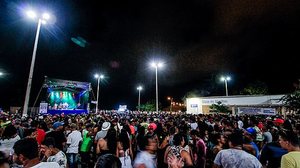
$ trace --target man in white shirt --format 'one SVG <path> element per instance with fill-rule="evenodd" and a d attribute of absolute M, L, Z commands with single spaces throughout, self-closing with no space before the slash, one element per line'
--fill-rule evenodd
<path fill-rule="evenodd" d="M 59 149 L 58 148 L 55 143 L 55 139 L 52 137 L 48 137 L 42 142 L 41 147 L 41 153 L 45 155 L 44 156 L 43 161 L 51 162 L 55 162 L 59 164 L 60 168 L 66 168 L 67 166 L 67 158 L 64 152 Z"/>
<path fill-rule="evenodd" d="M 19 140 L 14 144 L 13 150 L 14 148 L 14 152 L 13 159 L 14 163 L 18 164 L 19 165 L 23 165 L 24 168 L 30 168 L 28 167 L 35 168 L 60 168 L 58 163 L 54 162 L 40 162 L 39 157 L 38 144 L 36 140 L 37 139 L 30 138 L 27 138 Z"/>
<path fill-rule="evenodd" d="M 240 132 L 235 132 L 231 134 L 230 134 L 228 138 L 230 148 L 219 151 L 215 158 L 213 168 L 221 168 L 219 167 L 226 168 L 262 168 L 262 166 L 258 159 L 255 156 L 243 151 L 242 147 L 243 143 L 243 134 Z"/>
<path fill-rule="evenodd" d="M 73 168 L 77 167 L 78 158 L 78 154 L 80 141 L 82 141 L 82 137 L 81 132 L 80 133 L 77 129 L 77 125 L 74 123 L 73 123 L 70 125 L 71 131 L 67 137 L 67 141 L 66 143 L 68 147 L 66 152 L 69 166 L 69 168 Z"/>

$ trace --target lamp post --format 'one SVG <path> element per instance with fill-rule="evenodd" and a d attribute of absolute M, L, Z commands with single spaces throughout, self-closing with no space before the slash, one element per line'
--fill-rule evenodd
<path fill-rule="evenodd" d="M 172 108 L 173 98 L 171 97 L 166 98 L 169 100 L 170 100 L 170 112 L 172 112 Z"/>
<path fill-rule="evenodd" d="M 154 69 L 155 67 L 156 82 L 156 112 L 158 112 L 158 77 L 157 79 L 158 73 L 158 68 L 162 67 L 164 65 L 160 62 L 152 62 L 151 65 Z"/>
<path fill-rule="evenodd" d="M 226 96 L 228 96 L 228 88 L 227 83 L 231 78 L 228 76 L 223 76 L 222 78 L 221 76 L 221 81 L 224 81 L 225 84 Z"/>
<path fill-rule="evenodd" d="M 94 76 L 97 80 L 97 93 L 96 108 L 96 112 L 95 110 L 96 114 L 98 112 L 99 98 L 99 91 L 100 83 L 100 79 L 103 79 L 104 77 L 104 75 L 95 74 Z"/>
<path fill-rule="evenodd" d="M 38 22 L 35 39 L 33 51 L 32 56 L 31 64 L 30 69 L 27 86 L 25 98 L 23 112 L 22 116 L 23 115 L 24 117 L 27 113 L 29 100 L 31 88 L 32 83 L 32 79 L 33 75 L 34 67 L 36 56 L 37 47 L 38 43 L 39 35 L 42 22 L 44 24 L 47 22 L 45 21 L 50 19 L 50 15 L 46 13 L 45 13 L 41 15 L 43 16 L 38 18 Z M 33 18 L 33 19 L 37 17 L 37 14 L 32 11 L 28 11 L 27 14 L 28 17 Z"/>
<path fill-rule="evenodd" d="M 140 93 L 143 88 L 141 87 L 143 86 L 139 86 L 137 87 L 138 93 L 138 111 L 140 111 Z"/>

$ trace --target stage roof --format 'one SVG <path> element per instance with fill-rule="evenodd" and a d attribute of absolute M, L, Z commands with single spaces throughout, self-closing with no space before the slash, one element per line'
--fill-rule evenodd
<path fill-rule="evenodd" d="M 76 81 L 66 80 L 51 78 L 45 77 L 45 80 L 43 86 L 45 88 L 66 88 L 77 89 L 81 89 L 90 91 L 91 89 L 91 83 L 86 82 L 82 82 Z"/>

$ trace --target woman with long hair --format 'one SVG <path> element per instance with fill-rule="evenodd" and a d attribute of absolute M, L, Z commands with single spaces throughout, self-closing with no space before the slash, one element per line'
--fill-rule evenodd
<path fill-rule="evenodd" d="M 117 133 L 115 129 L 111 127 L 107 132 L 107 133 L 105 137 L 98 140 L 97 145 L 96 152 L 98 155 L 99 156 L 104 154 L 109 153 L 116 155 L 117 143 Z"/>
<path fill-rule="evenodd" d="M 131 143 L 128 132 L 127 132 L 125 128 L 121 129 L 121 133 L 119 134 L 119 138 L 117 144 L 117 156 L 120 160 L 122 164 L 122 168 L 131 168 L 132 166 L 131 162 L 133 158 L 132 148 Z"/>

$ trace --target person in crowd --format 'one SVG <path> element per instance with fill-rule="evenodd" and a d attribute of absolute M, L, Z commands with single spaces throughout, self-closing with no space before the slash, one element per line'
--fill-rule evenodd
<path fill-rule="evenodd" d="M 300 166 L 300 152 L 299 139 L 298 135 L 294 132 L 290 130 L 286 130 L 288 131 L 283 131 L 279 132 L 279 142 L 282 148 L 286 149 L 289 152 L 281 157 L 281 167 L 284 168 L 299 168 Z"/>
<path fill-rule="evenodd" d="M 183 166 L 192 166 L 193 164 L 189 151 L 187 151 L 183 148 L 185 143 L 184 136 L 182 134 L 178 133 L 179 134 L 175 134 L 173 138 L 173 146 L 169 146 L 166 150 L 164 157 L 165 164 L 166 163 L 168 163 L 168 157 L 175 156 L 179 159 L 182 159 L 183 163 Z"/>
<path fill-rule="evenodd" d="M 35 137 L 39 145 L 42 143 L 45 138 L 46 134 L 46 133 L 42 128 L 41 130 L 40 125 L 38 121 L 37 120 L 33 120 L 30 125 L 31 125 L 31 128 L 33 131 L 31 135 L 31 137 Z"/>
<path fill-rule="evenodd" d="M 257 158 L 259 159 L 259 156 L 260 152 L 258 147 L 254 141 L 254 140 L 256 136 L 256 130 L 254 128 L 250 127 L 248 128 L 244 131 L 244 140 L 243 149 L 252 154 Z"/>
<path fill-rule="evenodd" d="M 116 155 L 117 147 L 117 130 L 116 132 L 115 128 L 111 127 L 107 132 L 107 133 L 104 138 L 100 138 L 98 141 L 96 151 L 97 155 L 100 156 L 104 154 L 109 153 Z"/>
<path fill-rule="evenodd" d="M 0 151 L 0 168 L 10 168 L 9 161 L 8 157 L 6 157 L 4 152 Z"/>
<path fill-rule="evenodd" d="M 106 153 L 108 154 L 101 155 L 97 160 L 94 168 L 121 168 L 122 166 L 122 165 L 118 157 L 112 154 Z"/>
<path fill-rule="evenodd" d="M 139 146 L 140 152 L 139 151 L 134 161 L 134 163 L 133 167 L 136 168 L 156 168 L 156 163 L 157 163 L 156 159 L 157 141 L 150 136 L 144 136 L 140 138 Z"/>
<path fill-rule="evenodd" d="M 189 124 L 192 130 L 196 130 L 198 127 L 198 125 L 195 118 L 193 116 L 190 120 L 190 123 Z"/>
<path fill-rule="evenodd" d="M 146 135 L 152 136 L 155 137 L 156 136 L 155 129 L 153 125 L 154 124 L 149 124 L 148 128 L 147 129 Z"/>
<path fill-rule="evenodd" d="M 86 168 L 92 167 L 91 163 L 90 162 L 91 158 L 90 153 L 91 155 L 91 149 L 93 142 L 92 136 L 94 135 L 93 128 L 93 124 L 89 123 L 87 124 L 86 124 L 85 128 L 82 132 L 83 138 L 82 137 L 82 142 L 80 146 L 80 151 L 81 161 L 82 167 L 88 167 Z"/>
<path fill-rule="evenodd" d="M 67 143 L 66 141 L 67 146 L 67 150 L 66 152 L 68 160 L 69 168 L 76 168 L 77 166 L 79 150 L 79 145 L 82 140 L 82 138 L 81 131 L 80 133 L 77 129 L 77 125 L 74 123 L 73 122 L 70 126 L 71 132 L 68 134 L 67 139 Z"/>
<path fill-rule="evenodd" d="M 21 139 L 24 138 L 24 129 L 21 124 L 22 124 L 20 119 L 16 119 L 14 123 L 14 125 L 17 130 L 17 132 L 19 136 Z"/>
<path fill-rule="evenodd" d="M 120 135 L 119 133 L 119 138 L 117 144 L 117 151 L 116 155 L 120 160 L 122 164 L 122 168 L 131 168 L 132 166 L 132 162 L 131 164 L 133 157 L 132 150 L 129 135 L 125 129 L 123 128 L 121 131 Z"/>
<path fill-rule="evenodd" d="M 195 162 L 196 167 L 202 168 L 205 167 L 206 163 L 206 159 L 207 147 L 204 141 L 205 134 L 205 130 L 201 130 L 200 133 L 198 131 L 194 130 L 192 130 L 190 134 L 191 134 L 193 140 L 194 148 L 195 159 L 196 163 Z"/>
<path fill-rule="evenodd" d="M 274 139 L 273 137 L 273 141 L 265 144 L 262 149 L 261 151 L 260 160 L 261 164 L 266 168 L 279 168 L 280 166 L 281 157 L 288 152 L 287 151 L 287 150 L 282 148 L 279 143 L 278 138 L 278 136 L 277 135 Z"/>
<path fill-rule="evenodd" d="M 53 130 L 46 134 L 45 138 L 49 137 L 53 137 L 55 140 L 56 147 L 60 150 L 63 151 L 65 145 L 67 140 L 64 133 L 64 123 L 62 122 L 56 121 L 58 122 L 54 122 L 52 126 L 53 128 Z"/>
<path fill-rule="evenodd" d="M 15 143 L 16 142 L 21 139 L 17 133 L 17 129 L 11 124 L 10 124 L 5 127 L 4 131 L 0 140 L 0 151 L 3 151 L 7 157 L 11 156 L 13 153 L 13 146 Z"/>
<path fill-rule="evenodd" d="M 109 122 L 104 122 L 103 124 L 102 122 L 101 130 L 97 132 L 94 140 L 97 145 L 99 139 L 104 138 L 106 136 L 107 132 L 110 128 L 111 127 L 111 123 Z"/>
<path fill-rule="evenodd" d="M 224 135 L 218 132 L 212 135 L 212 143 L 215 144 L 215 145 L 212 150 L 212 158 L 210 159 L 214 160 L 216 156 L 219 152 L 220 151 L 223 149 L 225 144 L 226 144 L 226 140 Z"/>
<path fill-rule="evenodd" d="M 170 126 L 169 133 L 170 131 L 169 145 L 173 145 L 173 139 L 174 135 L 178 133 L 179 131 L 177 127 L 176 126 L 172 126 L 171 128 Z"/>
<path fill-rule="evenodd" d="M 263 126 L 261 122 L 260 123 L 257 119 L 253 119 L 253 129 L 255 130 L 256 136 L 253 141 L 254 141 L 254 142 L 257 146 L 259 151 L 262 147 L 264 138 L 262 130 L 261 130 Z"/>
<path fill-rule="evenodd" d="M 136 152 L 140 151 L 139 146 L 139 142 L 141 142 L 141 140 L 145 135 L 145 130 L 143 126 L 139 125 L 138 128 L 138 132 L 135 137 L 135 140 L 136 144 L 135 142 L 136 147 L 135 145 Z"/>
<path fill-rule="evenodd" d="M 16 164 L 21 165 L 25 168 L 60 168 L 59 164 L 55 162 L 41 162 L 39 159 L 38 143 L 37 143 L 36 139 L 32 138 L 26 138 L 19 140 L 15 143 L 13 147 L 14 151 L 13 160 Z"/>
<path fill-rule="evenodd" d="M 52 137 L 47 137 L 42 143 L 40 149 L 41 154 L 45 155 L 44 156 L 42 160 L 42 161 L 53 162 L 57 162 L 59 164 L 60 168 L 66 168 L 67 166 L 67 158 L 64 152 L 58 149 L 55 143 L 55 139 Z"/>
<path fill-rule="evenodd" d="M 262 146 L 268 143 L 270 143 L 274 140 L 273 139 L 272 135 L 268 127 L 267 126 L 263 126 L 262 130 L 263 136 L 263 145 Z"/>
<path fill-rule="evenodd" d="M 160 168 L 167 167 L 168 165 L 168 164 L 164 162 L 164 154 L 166 150 L 169 145 L 169 137 L 168 133 L 167 133 L 163 131 L 158 138 L 159 142 L 158 140 L 159 145 L 158 143 L 157 158 L 157 164 L 158 168 Z"/>
<path fill-rule="evenodd" d="M 242 132 L 233 132 L 233 133 L 229 135 L 228 139 L 229 145 L 230 148 L 219 151 L 215 158 L 213 168 L 243 168 L 247 167 L 256 168 L 262 168 L 262 166 L 258 159 L 254 156 L 244 151 L 243 151 L 242 147 L 243 143 L 243 136 Z"/>

